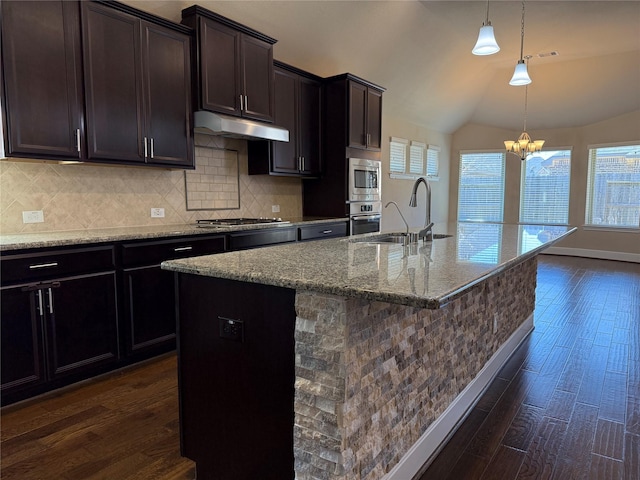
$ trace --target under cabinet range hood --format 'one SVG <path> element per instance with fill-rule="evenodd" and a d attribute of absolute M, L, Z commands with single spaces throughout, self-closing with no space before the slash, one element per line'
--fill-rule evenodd
<path fill-rule="evenodd" d="M 207 111 L 196 111 L 194 114 L 194 131 L 197 133 L 252 140 L 260 139 L 287 142 L 289 141 L 289 131 L 281 127 L 242 118 L 238 118 Z"/>

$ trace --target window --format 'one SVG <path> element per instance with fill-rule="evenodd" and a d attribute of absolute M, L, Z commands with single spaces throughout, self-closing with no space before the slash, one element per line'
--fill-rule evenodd
<path fill-rule="evenodd" d="M 503 211 L 505 167 L 505 154 L 501 152 L 463 152 L 460 156 L 460 167 L 458 205 L 458 221 L 476 221 L 499 222 L 503 221 Z"/>
<path fill-rule="evenodd" d="M 389 157 L 390 173 L 391 178 L 408 179 L 416 179 L 423 176 L 427 176 L 431 180 L 439 180 L 438 176 L 439 170 L 439 157 L 440 147 L 433 145 L 428 145 L 422 142 L 412 141 L 397 137 L 391 137 Z"/>
<path fill-rule="evenodd" d="M 522 162 L 522 176 L 520 200 L 520 222 L 531 224 L 568 224 L 571 156 L 571 150 L 563 150 L 561 151 L 544 151 L 529 157 L 526 162 Z"/>
<path fill-rule="evenodd" d="M 640 228 L 640 145 L 621 146 L 593 147 L 589 149 L 589 164 L 587 194 L 586 225 Z"/>

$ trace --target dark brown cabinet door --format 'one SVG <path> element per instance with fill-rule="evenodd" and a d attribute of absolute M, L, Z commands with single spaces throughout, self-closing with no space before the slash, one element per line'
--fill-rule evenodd
<path fill-rule="evenodd" d="M 272 172 L 277 173 L 281 173 L 298 174 L 300 165 L 298 151 L 298 76 L 291 72 L 281 69 L 274 69 L 275 79 L 275 99 L 276 103 L 275 114 L 275 123 L 280 126 L 289 130 L 289 142 L 280 142 L 276 141 L 272 142 L 273 154 L 273 159 L 271 167 Z"/>
<path fill-rule="evenodd" d="M 367 148 L 371 150 L 380 150 L 382 142 L 381 133 L 382 107 L 382 92 L 380 92 L 371 88 L 367 88 L 367 117 L 366 140 Z"/>
<path fill-rule="evenodd" d="M 5 154 L 15 156 L 34 156 L 46 158 L 80 158 L 83 145 L 84 130 L 81 65 L 79 6 L 77 2 L 65 1 L 1 1 L 3 72 L 5 86 L 3 102 L 7 115 Z"/>
<path fill-rule="evenodd" d="M 201 99 L 200 108 L 236 116 L 241 116 L 240 102 L 241 88 L 240 41 L 241 33 L 217 22 L 201 17 L 199 21 L 199 45 L 200 89 L 199 95 Z"/>
<path fill-rule="evenodd" d="M 45 319 L 48 357 L 48 367 L 50 378 L 55 378 L 92 370 L 99 365 L 113 363 L 118 360 L 118 350 L 115 272 L 76 277 L 62 281 L 59 287 L 43 289 L 48 318 Z"/>
<path fill-rule="evenodd" d="M 191 108 L 190 61 L 190 41 L 189 36 L 143 21 L 143 62 L 146 123 L 145 129 L 148 143 L 148 163 L 161 164 L 182 165 L 186 166 L 193 165 L 193 148 L 191 138 Z"/>
<path fill-rule="evenodd" d="M 349 81 L 349 146 L 357 148 L 366 148 L 366 126 L 367 122 L 366 113 L 367 91 L 367 87 L 358 83 Z"/>
<path fill-rule="evenodd" d="M 321 118 L 322 87 L 320 83 L 316 81 L 302 77 L 299 78 L 299 125 L 298 136 L 299 154 L 302 159 L 302 173 L 311 176 L 319 175 L 321 171 L 321 130 L 322 116 Z"/>
<path fill-rule="evenodd" d="M 99 159 L 121 160 L 131 162 L 144 162 L 143 128 L 144 124 L 141 86 L 142 64 L 140 56 L 140 20 L 134 17 L 92 2 L 82 2 L 82 16 L 87 128 L 88 160 Z"/>
<path fill-rule="evenodd" d="M 42 325 L 39 308 L 38 292 L 26 287 L 19 287 L 3 288 L 0 296 L 1 300 L 0 331 L 1 342 L 0 347 L 1 386 L 3 398 L 8 394 L 42 383 L 45 379 L 44 368 L 42 329 Z"/>
<path fill-rule="evenodd" d="M 273 48 L 271 44 L 243 34 L 241 38 L 242 42 L 241 56 L 242 60 L 242 91 L 244 95 L 244 103 L 242 116 L 258 120 L 272 122 L 274 117 L 273 78 Z"/>
<path fill-rule="evenodd" d="M 127 354 L 133 355 L 155 351 L 169 350 L 175 346 L 176 323 L 175 318 L 175 301 L 173 272 L 162 270 L 158 265 L 124 271 L 126 333 L 125 331 Z"/>

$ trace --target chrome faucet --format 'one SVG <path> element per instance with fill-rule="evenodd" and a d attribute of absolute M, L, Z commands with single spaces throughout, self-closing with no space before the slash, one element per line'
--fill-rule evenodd
<path fill-rule="evenodd" d="M 406 227 L 406 235 L 408 238 L 409 234 L 409 226 L 398 205 L 395 201 L 389 201 L 385 206 L 385 208 L 392 204 L 395 206 L 403 221 Z"/>
<path fill-rule="evenodd" d="M 430 212 L 431 206 L 431 188 L 426 178 L 420 177 L 414 183 L 409 204 L 410 207 L 417 207 L 417 192 L 418 186 L 422 183 L 425 185 L 427 193 L 426 206 L 426 212 L 424 228 L 418 232 L 418 238 L 426 239 L 428 232 L 431 236 L 431 240 L 433 240 L 433 222 L 431 222 L 431 216 Z"/>

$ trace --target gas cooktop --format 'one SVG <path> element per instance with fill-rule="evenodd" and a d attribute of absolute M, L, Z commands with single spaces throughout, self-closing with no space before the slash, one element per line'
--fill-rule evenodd
<path fill-rule="evenodd" d="M 289 221 L 282 220 L 281 218 L 232 218 L 228 219 L 211 219 L 197 220 L 197 226 L 201 227 L 234 226 L 264 224 L 274 224 L 289 223 Z"/>

